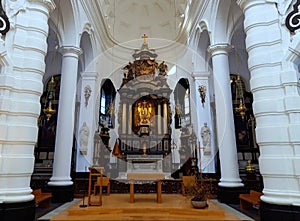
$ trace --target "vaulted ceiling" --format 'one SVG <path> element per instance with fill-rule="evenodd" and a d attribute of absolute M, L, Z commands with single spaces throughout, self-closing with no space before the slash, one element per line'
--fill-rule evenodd
<path fill-rule="evenodd" d="M 102 11 L 102 13 L 107 30 L 112 38 L 118 42 L 124 42 L 139 38 L 145 33 L 152 38 L 162 38 L 171 40 L 175 40 L 180 35 L 183 30 L 183 26 L 187 11 L 189 0 L 98 0 L 99 7 Z"/>

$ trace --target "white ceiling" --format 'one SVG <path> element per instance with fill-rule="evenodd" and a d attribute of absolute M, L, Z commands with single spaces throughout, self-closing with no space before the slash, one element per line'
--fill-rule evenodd
<path fill-rule="evenodd" d="M 184 20 L 187 11 L 186 8 L 189 0 L 98 0 L 100 5 L 109 34 L 118 42 L 125 42 L 140 38 L 143 34 L 147 34 L 149 38 L 162 38 L 170 40 L 174 40 L 181 34 Z"/>

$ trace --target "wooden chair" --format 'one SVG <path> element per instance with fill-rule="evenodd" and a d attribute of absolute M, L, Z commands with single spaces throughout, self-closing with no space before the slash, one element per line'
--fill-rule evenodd
<path fill-rule="evenodd" d="M 185 196 L 186 196 L 186 194 L 185 187 L 190 186 L 196 183 L 196 177 L 194 176 L 182 176 L 182 195 Z"/>
<path fill-rule="evenodd" d="M 100 190 L 101 182 L 101 178 L 102 180 L 102 187 L 105 186 L 107 187 L 107 194 L 109 197 L 110 193 L 110 178 L 108 177 L 97 177 L 97 180 L 95 184 L 94 185 L 94 195 L 96 195 L 96 189 L 98 186 Z"/>

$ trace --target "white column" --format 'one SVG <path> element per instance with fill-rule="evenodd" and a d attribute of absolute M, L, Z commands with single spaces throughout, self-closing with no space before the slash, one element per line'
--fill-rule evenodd
<path fill-rule="evenodd" d="M 68 186 L 74 184 L 71 180 L 70 174 L 71 164 L 72 148 L 74 135 L 74 125 L 75 103 L 75 98 L 76 94 L 78 58 L 81 52 L 80 48 L 69 46 L 65 46 L 61 48 L 61 52 L 63 56 L 62 63 L 61 84 L 60 91 L 58 116 L 56 134 L 55 148 L 53 168 L 53 173 L 49 183 L 47 184 L 50 186 Z"/>
<path fill-rule="evenodd" d="M 158 104 L 157 112 L 158 110 L 157 119 L 157 128 L 158 130 L 157 129 L 159 136 L 161 133 L 161 119 L 162 121 L 161 112 L 161 104 Z"/>
<path fill-rule="evenodd" d="M 14 24 L 6 35 L 1 38 L 5 39 L 5 44 L 1 44 L 0 49 L 1 68 L 3 72 L 0 76 L 0 111 L 1 115 L 0 120 L 0 204 L 13 203 L 20 203 L 30 201 L 34 198 L 31 194 L 30 181 L 34 166 L 34 148 L 37 138 L 38 129 L 37 126 L 37 119 L 40 113 L 40 99 L 43 89 L 42 79 L 45 71 L 45 55 L 47 51 L 48 21 L 49 14 L 55 7 L 54 2 L 50 0 L 40 1 L 34 1 L 27 2 L 25 8 L 18 5 L 10 5 L 11 9 L 7 11 L 10 22 Z M 6 213 L 4 209 L 0 216 L 4 217 Z M 10 211 L 7 217 L 11 216 L 13 211 Z"/>
<path fill-rule="evenodd" d="M 239 176 L 238 162 L 237 153 L 234 122 L 233 115 L 233 110 L 231 96 L 229 65 L 228 56 L 228 52 L 231 48 L 227 43 L 223 43 L 209 46 L 209 51 L 212 57 L 213 71 L 214 83 L 215 91 L 216 111 L 217 133 L 217 140 L 219 149 L 219 153 L 221 170 L 221 177 L 220 181 L 219 186 L 226 187 L 242 187 L 243 185 Z"/>
<path fill-rule="evenodd" d="M 259 163 L 260 171 L 263 177 L 264 185 L 262 201 L 271 204 L 300 206 L 300 200 L 299 180 L 300 175 L 300 154 L 299 149 L 300 137 L 299 133 L 300 129 L 300 99 L 297 90 L 297 74 L 294 68 L 295 63 L 286 64 L 285 60 L 290 51 L 295 51 L 292 47 L 293 42 L 286 32 L 283 28 L 281 18 L 278 14 L 278 9 L 275 2 L 268 2 L 255 0 L 249 1 L 237 1 L 244 12 L 245 16 L 244 28 L 247 36 L 246 47 L 249 57 L 248 65 L 251 72 L 251 89 L 254 97 L 253 108 L 256 119 L 256 136 L 260 151 Z M 299 59 L 298 51 L 295 59 Z M 295 44 L 300 44 L 298 39 Z M 282 50 L 286 47 L 286 51 Z"/>
<path fill-rule="evenodd" d="M 132 132 L 132 104 L 129 104 L 129 119 L 128 132 L 129 136 Z"/>
<path fill-rule="evenodd" d="M 164 102 L 163 105 L 163 134 L 166 134 L 168 131 L 168 113 L 167 106 L 167 102 Z"/>
<path fill-rule="evenodd" d="M 97 72 L 82 72 L 81 74 L 82 80 L 80 106 L 80 110 L 78 118 L 77 144 L 78 147 L 80 147 L 80 129 L 85 122 L 89 130 L 89 136 L 87 150 L 87 155 L 81 155 L 79 148 L 77 148 L 77 153 L 76 172 L 87 172 L 89 166 L 93 164 L 94 137 L 94 133 L 97 128 L 95 128 L 95 123 L 99 121 L 96 118 L 96 121 L 94 116 L 97 116 L 95 107 L 97 95 L 97 85 L 96 87 Z M 85 88 L 91 88 L 91 92 L 90 97 L 86 101 L 85 94 Z"/>
<path fill-rule="evenodd" d="M 127 119 L 127 115 L 126 108 L 127 110 L 126 105 L 126 103 L 123 103 L 122 106 L 122 134 L 126 134 L 126 130 L 128 122 L 126 122 L 128 118 Z"/>

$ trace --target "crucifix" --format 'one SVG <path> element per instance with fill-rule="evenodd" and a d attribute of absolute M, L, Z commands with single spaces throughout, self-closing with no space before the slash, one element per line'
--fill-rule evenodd
<path fill-rule="evenodd" d="M 146 39 L 149 37 L 145 34 L 144 33 L 142 37 L 144 40 L 144 45 L 148 44 L 146 42 Z"/>

